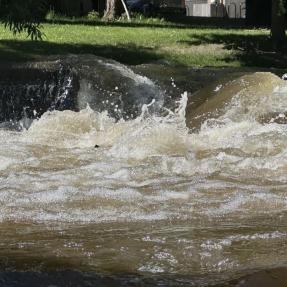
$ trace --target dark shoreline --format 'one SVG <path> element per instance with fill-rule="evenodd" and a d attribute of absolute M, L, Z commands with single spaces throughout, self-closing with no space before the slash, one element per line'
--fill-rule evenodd
<path fill-rule="evenodd" d="M 268 269 L 256 272 L 236 280 L 233 280 L 223 285 L 218 285 L 215 287 L 286 287 L 287 285 L 287 267 L 279 267 L 272 269 Z"/>
<path fill-rule="evenodd" d="M 278 268 L 262 270 L 245 276 L 238 279 L 234 279 L 228 282 L 224 283 L 208 285 L 198 282 L 199 286 L 194 282 L 188 283 L 188 280 L 170 280 L 167 278 L 149 278 L 133 276 L 133 275 L 112 276 L 96 275 L 98 274 L 69 270 L 64 270 L 43 272 L 31 271 L 12 271 L 0 272 L 0 286 L 11 287 L 48 287 L 52 286 L 63 287 L 88 287 L 92 286 L 103 287 L 152 287 L 161 286 L 159 287 L 193 286 L 202 287 L 200 286 L 211 287 L 287 287 L 287 267 L 278 267 Z"/>

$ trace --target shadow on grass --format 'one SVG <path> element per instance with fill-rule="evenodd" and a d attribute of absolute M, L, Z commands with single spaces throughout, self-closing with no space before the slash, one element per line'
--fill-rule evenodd
<path fill-rule="evenodd" d="M 210 33 L 206 34 L 191 34 L 191 40 L 183 41 L 178 42 L 192 46 L 197 46 L 209 44 L 217 44 L 222 45 L 223 49 L 236 51 L 233 55 L 230 55 L 223 60 L 227 62 L 239 61 L 242 66 L 272 67 L 281 68 L 287 68 L 287 36 L 286 39 L 286 45 L 282 47 L 280 51 L 274 51 L 272 45 L 271 38 L 267 35 L 250 35 L 242 33 L 238 34 L 234 33 L 223 34 L 217 33 Z"/>
<path fill-rule="evenodd" d="M 144 64 L 166 59 L 169 55 L 164 53 L 162 54 L 153 49 L 142 46 L 138 46 L 133 44 L 111 45 L 79 44 L 63 44 L 44 41 L 37 42 L 33 41 L 0 40 L 0 62 L 24 61 L 42 58 L 44 56 L 75 54 L 90 54 L 112 59 L 124 64 L 133 65 Z M 239 63 L 240 66 L 253 67 L 264 67 L 287 68 L 287 63 L 286 46 L 284 51 L 278 52 L 272 51 L 272 46 L 268 35 L 248 35 L 243 32 L 239 34 L 235 33 L 227 33 L 225 34 L 208 32 L 210 33 L 191 34 L 189 41 L 179 41 L 179 50 L 181 44 L 193 46 L 198 46 L 206 44 L 220 44 L 223 49 L 235 51 L 232 53 L 222 54 L 221 62 L 226 63 L 226 66 L 234 65 L 234 63 Z M 208 45 L 202 50 L 208 55 L 210 51 Z M 183 59 L 180 64 L 183 64 L 185 54 L 183 54 Z M 192 65 L 192 61 L 185 64 Z M 200 57 L 205 57 L 201 53 Z M 170 56 L 174 55 L 172 51 Z M 196 54 L 192 56 L 197 58 Z M 177 61 L 175 58 L 175 65 Z"/>
<path fill-rule="evenodd" d="M 151 49 L 134 45 L 121 45 L 117 46 L 107 45 L 77 44 L 62 44 L 43 41 L 27 41 L 5 40 L 0 40 L 0 61 L 4 62 L 17 61 L 23 61 L 37 59 L 43 56 L 45 56 L 75 54 L 90 54 L 113 59 L 124 64 L 134 65 L 152 62 L 161 59 L 160 55 L 157 54 Z"/>

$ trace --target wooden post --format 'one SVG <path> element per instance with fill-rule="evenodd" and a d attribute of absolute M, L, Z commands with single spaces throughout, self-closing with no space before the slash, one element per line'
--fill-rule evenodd
<path fill-rule="evenodd" d="M 126 5 L 124 0 L 121 0 L 122 3 L 126 14 L 129 22 L 131 21 L 130 14 L 129 16 L 129 12 Z"/>

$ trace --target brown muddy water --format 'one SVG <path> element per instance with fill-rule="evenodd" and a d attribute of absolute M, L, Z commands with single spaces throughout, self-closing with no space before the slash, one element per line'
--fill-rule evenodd
<path fill-rule="evenodd" d="M 114 120 L 105 111 L 97 112 L 88 107 L 78 111 L 49 111 L 33 122 L 29 129 L 18 132 L 6 129 L 0 130 L 0 286 L 221 286 L 235 280 L 256 271 L 287 266 L 287 125 L 284 120 L 287 107 L 287 84 L 278 78 L 274 84 L 272 73 L 261 77 L 273 86 L 269 89 L 252 89 L 252 109 L 244 94 L 251 92 L 244 87 L 232 95 L 217 111 L 216 116 L 206 117 L 195 131 L 186 127 L 186 114 L 187 94 L 183 95 L 173 112 L 167 111 L 161 115 L 149 112 L 152 105 L 143 105 L 141 115 L 131 120 Z M 193 109 L 187 109 L 189 119 Z M 217 85 L 217 91 L 223 88 Z"/>

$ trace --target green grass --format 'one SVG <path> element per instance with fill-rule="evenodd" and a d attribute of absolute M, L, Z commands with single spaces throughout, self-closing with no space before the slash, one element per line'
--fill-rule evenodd
<path fill-rule="evenodd" d="M 99 21 L 83 23 L 75 21 L 60 21 L 56 23 L 43 23 L 44 40 L 36 42 L 30 41 L 25 34 L 14 36 L 2 26 L 0 26 L 0 61 L 23 61 L 37 58 L 48 55 L 81 54 L 92 54 L 114 59 L 125 64 L 138 64 L 154 62 L 159 60 L 189 66 L 211 66 L 216 67 L 235 66 L 287 67 L 284 54 L 274 53 L 271 50 L 268 36 L 269 30 L 226 29 L 184 26 L 151 19 L 143 21 L 137 21 L 130 24 L 122 21 L 107 23 Z"/>

